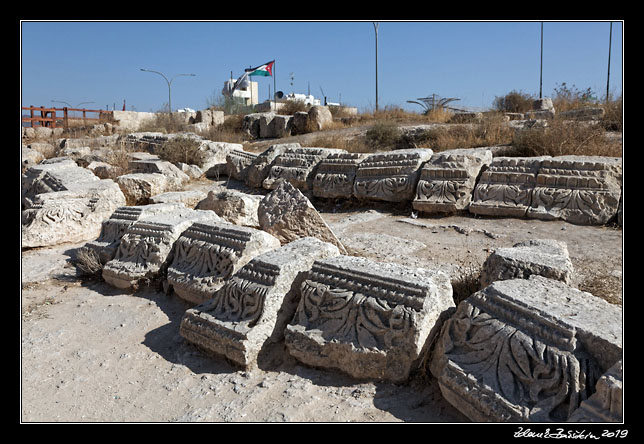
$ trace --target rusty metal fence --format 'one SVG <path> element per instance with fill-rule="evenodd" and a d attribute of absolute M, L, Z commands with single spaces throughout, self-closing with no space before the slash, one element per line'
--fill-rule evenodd
<path fill-rule="evenodd" d="M 42 126 L 52 128 L 69 128 L 71 123 L 82 123 L 83 126 L 100 122 L 107 121 L 111 112 L 104 110 L 95 110 L 80 108 L 66 108 L 38 107 L 30 106 L 28 107 L 22 107 L 23 114 L 21 119 L 23 126 L 31 126 L 29 127 Z M 82 113 L 82 116 L 78 115 L 71 115 L 72 112 Z M 25 111 L 29 111 L 29 116 L 25 116 Z"/>

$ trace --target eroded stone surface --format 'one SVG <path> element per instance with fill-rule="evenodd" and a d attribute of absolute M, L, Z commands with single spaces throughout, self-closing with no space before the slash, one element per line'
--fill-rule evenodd
<path fill-rule="evenodd" d="M 430 158 L 433 153 L 431 149 L 408 149 L 370 155 L 359 164 L 354 183 L 354 196 L 360 199 L 369 199 L 396 202 L 411 201 L 414 197 L 422 164 Z"/>
<path fill-rule="evenodd" d="M 207 350 L 226 357 L 244 367 L 252 367 L 256 365 L 258 356 L 266 343 L 282 340 L 285 326 L 291 319 L 298 303 L 298 289 L 304 276 L 315 260 L 337 255 L 339 251 L 335 246 L 310 237 L 297 240 L 272 251 L 257 256 L 226 281 L 223 287 L 217 291 L 212 299 L 194 308 L 187 310 L 181 322 L 180 333 L 186 339 Z"/>
<path fill-rule="evenodd" d="M 412 204 L 414 209 L 428 213 L 449 213 L 468 209 L 476 182 L 482 168 L 487 167 L 492 161 L 492 152 L 488 149 L 472 149 L 450 150 L 433 155 L 427 163 L 422 168 L 416 191 L 416 195 Z"/>
<path fill-rule="evenodd" d="M 586 400 L 582 402 L 580 406 L 569 418 L 569 422 L 623 422 L 623 370 L 622 359 L 607 371 L 603 374 L 597 383 L 595 393 Z"/>
<path fill-rule="evenodd" d="M 280 247 L 280 241 L 264 231 L 238 226 L 224 222 L 195 222 L 181 234 L 175 243 L 175 249 L 172 262 L 168 268 L 167 281 L 177 295 L 185 300 L 198 304 L 212 298 L 214 294 L 230 276 L 254 257 L 262 253 Z"/>
<path fill-rule="evenodd" d="M 480 422 L 538 422 L 565 421 L 593 391 L 598 378 L 622 357 L 621 308 L 591 295 L 572 288 L 561 282 L 539 276 L 532 276 L 528 279 L 497 281 L 460 303 L 456 311 L 445 324 L 435 348 L 430 368 L 432 373 L 438 380 L 444 398 L 472 420 Z"/>
<path fill-rule="evenodd" d="M 402 381 L 408 378 L 412 366 L 422 355 L 426 346 L 439 331 L 441 321 L 448 309 L 454 306 L 450 281 L 446 274 L 431 270 L 407 267 L 395 264 L 375 262 L 365 258 L 346 256 L 316 261 L 301 286 L 301 298 L 295 317 L 285 330 L 285 343 L 291 355 L 308 365 L 338 369 L 356 378 Z"/>
<path fill-rule="evenodd" d="M 257 154 L 237 149 L 229 151 L 226 156 L 226 162 L 227 166 L 226 170 L 229 177 L 240 181 L 245 182 L 247 173 L 249 167 L 258 156 Z"/>
<path fill-rule="evenodd" d="M 622 158 L 615 158 L 596 156 L 560 156 L 543 160 L 536 178 L 536 182 L 530 206 L 527 211 L 527 217 L 546 220 L 561 219 L 572 223 L 588 225 L 595 224 L 604 224 L 616 216 L 619 208 L 622 182 Z"/>
<path fill-rule="evenodd" d="M 301 147 L 299 143 L 286 143 L 282 144 L 275 144 L 270 146 L 264 151 L 257 156 L 247 168 L 246 171 L 245 183 L 252 188 L 262 188 L 264 181 L 268 175 L 273 163 L 278 156 L 290 149 L 300 148 Z"/>
<path fill-rule="evenodd" d="M 567 284 L 571 283 L 573 276 L 573 266 L 569 256 L 567 246 L 564 242 L 546 239 L 536 239 L 518 243 L 509 248 L 499 248 L 490 254 L 483 265 L 480 278 L 481 286 L 485 287 L 495 281 L 520 278 L 525 279 L 532 275 L 538 275 L 549 278 L 559 280 Z"/>
<path fill-rule="evenodd" d="M 343 254 L 347 254 L 345 248 L 311 203 L 307 197 L 285 180 L 281 180 L 276 188 L 261 200 L 258 207 L 258 218 L 261 229 L 275 236 L 284 244 L 303 237 L 314 237 L 337 246 Z"/>
<path fill-rule="evenodd" d="M 334 149 L 304 147 L 290 148 L 276 158 L 271 167 L 267 177 L 263 182 L 264 189 L 275 189 L 280 179 L 286 180 L 298 189 L 306 191 L 311 190 L 313 186 L 313 180 L 315 168 L 320 161 L 331 154 L 341 150 Z"/>

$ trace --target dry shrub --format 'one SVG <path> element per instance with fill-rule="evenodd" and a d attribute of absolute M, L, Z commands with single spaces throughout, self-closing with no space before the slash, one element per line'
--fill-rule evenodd
<path fill-rule="evenodd" d="M 337 135 L 320 135 L 312 140 L 305 142 L 301 142 L 302 146 L 309 147 L 332 148 L 345 150 L 352 153 L 366 153 L 375 151 L 371 146 L 366 145 L 363 138 L 349 138 L 345 136 Z"/>
<path fill-rule="evenodd" d="M 156 151 L 158 156 L 162 159 L 172 163 L 176 163 L 180 162 L 188 164 L 193 164 L 198 166 L 202 166 L 205 159 L 204 152 L 199 149 L 200 145 L 201 145 L 199 141 L 185 137 L 175 137 L 162 144 Z"/>
<path fill-rule="evenodd" d="M 461 148 L 470 148 L 508 144 L 512 141 L 513 131 L 504 121 L 501 115 L 495 115 L 484 118 L 480 123 L 474 124 L 456 124 L 438 128 L 426 130 L 419 135 L 414 142 L 419 146 L 424 146 L 432 149 L 436 152 L 452 149 Z"/>
<path fill-rule="evenodd" d="M 108 178 L 114 180 L 119 176 L 130 173 L 132 170 L 128 164 L 131 160 L 130 153 L 136 150 L 134 148 L 130 148 L 124 143 L 120 143 L 110 151 L 107 156 L 106 162 L 110 164 L 113 168 L 109 172 Z"/>
<path fill-rule="evenodd" d="M 390 150 L 396 148 L 400 143 L 402 134 L 396 123 L 390 120 L 378 120 L 366 132 L 365 137 L 364 135 L 365 144 L 375 151 Z"/>
<path fill-rule="evenodd" d="M 607 139 L 603 125 L 599 123 L 570 121 L 557 118 L 546 121 L 548 125 L 544 128 L 536 128 L 517 131 L 512 141 L 517 156 L 538 156 L 547 155 L 551 156 L 572 155 L 583 155 L 621 157 L 621 143 Z"/>
<path fill-rule="evenodd" d="M 225 117 L 224 121 L 222 124 L 210 127 L 207 131 L 198 133 L 203 137 L 209 140 L 222 142 L 235 143 L 243 143 L 249 139 L 248 135 L 243 131 L 242 127 L 244 116 L 243 114 L 233 114 Z"/>
<path fill-rule="evenodd" d="M 283 102 L 283 106 L 279 108 L 279 115 L 293 115 L 297 112 L 308 112 L 310 107 L 310 106 L 300 100 L 288 100 Z"/>
<path fill-rule="evenodd" d="M 90 248 L 82 247 L 77 250 L 74 264 L 84 277 L 93 278 L 100 278 L 103 266 L 96 252 Z"/>

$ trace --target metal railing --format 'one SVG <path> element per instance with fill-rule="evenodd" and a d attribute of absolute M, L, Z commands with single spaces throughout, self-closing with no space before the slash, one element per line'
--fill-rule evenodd
<path fill-rule="evenodd" d="M 83 126 L 89 123 L 96 123 L 106 121 L 106 116 L 112 113 L 110 111 L 102 110 L 95 110 L 80 108 L 70 108 L 66 107 L 62 108 L 44 107 L 38 107 L 30 106 L 28 107 L 22 107 L 23 113 L 21 120 L 24 127 L 26 123 L 31 127 L 40 126 L 52 128 L 69 128 L 71 123 L 82 122 Z M 70 112 L 77 112 L 82 113 L 82 116 L 75 115 L 71 115 Z M 99 114 L 95 117 L 88 117 L 88 114 Z M 24 115 L 24 111 L 29 111 L 29 116 Z"/>

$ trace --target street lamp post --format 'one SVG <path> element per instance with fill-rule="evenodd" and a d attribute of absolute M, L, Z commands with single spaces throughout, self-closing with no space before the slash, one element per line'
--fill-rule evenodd
<path fill-rule="evenodd" d="M 378 110 L 378 31 L 379 23 L 377 22 L 373 22 L 374 29 L 375 33 L 375 63 L 376 67 L 375 71 L 376 89 L 376 99 L 375 106 L 377 112 Z"/>
<path fill-rule="evenodd" d="M 151 72 L 156 73 L 162 76 L 166 81 L 168 85 L 168 91 L 169 101 L 168 99 L 169 107 L 169 113 L 173 112 L 172 111 L 171 102 L 171 86 L 172 82 L 176 77 L 183 76 L 195 76 L 195 74 L 178 74 L 173 77 L 169 80 L 168 79 L 163 73 L 157 71 L 141 68 L 140 71 Z"/>

